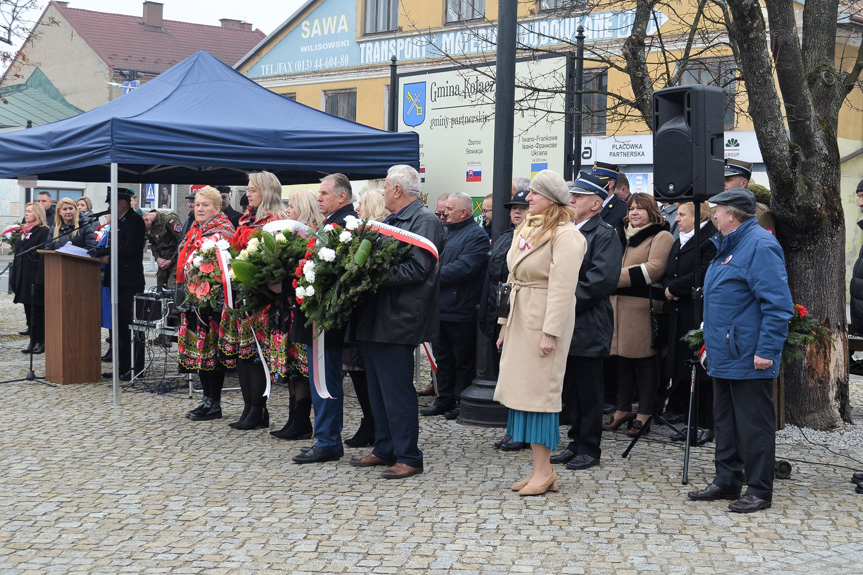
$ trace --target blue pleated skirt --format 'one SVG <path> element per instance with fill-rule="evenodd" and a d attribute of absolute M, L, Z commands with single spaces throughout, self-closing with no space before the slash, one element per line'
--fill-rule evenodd
<path fill-rule="evenodd" d="M 507 428 L 507 435 L 511 436 L 515 442 L 535 443 L 547 446 L 553 451 L 557 449 L 560 442 L 559 419 L 559 413 L 549 413 L 527 412 L 513 409 L 509 409 Z"/>

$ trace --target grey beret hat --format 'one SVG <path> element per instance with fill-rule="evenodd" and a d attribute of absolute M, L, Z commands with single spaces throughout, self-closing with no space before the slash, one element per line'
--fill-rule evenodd
<path fill-rule="evenodd" d="M 552 170 L 545 169 L 537 173 L 530 183 L 530 190 L 544 196 L 558 204 L 564 205 L 568 205 L 570 198 L 568 186 L 562 176 L 556 172 Z"/>

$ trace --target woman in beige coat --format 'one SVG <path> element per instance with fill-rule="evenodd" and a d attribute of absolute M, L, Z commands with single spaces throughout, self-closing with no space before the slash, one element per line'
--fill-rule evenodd
<path fill-rule="evenodd" d="M 651 296 L 655 311 L 662 311 L 664 296 L 662 283 L 674 238 L 667 230 L 667 224 L 653 197 L 646 194 L 632 194 L 627 201 L 628 211 L 624 220 L 626 241 L 618 287 L 611 299 L 614 310 L 614 333 L 610 352 L 616 363 L 618 375 L 616 409 L 612 422 L 602 427 L 608 430 L 613 430 L 632 420 L 632 406 L 636 387 L 638 391 L 638 413 L 629 434 L 636 435 L 653 412 L 659 384 L 659 365 L 658 350 L 652 346 L 652 331 L 650 314 Z"/>
<path fill-rule="evenodd" d="M 527 218 L 516 230 L 507 258 L 512 289 L 508 316 L 498 321 L 503 325 L 497 344 L 503 348 L 494 399 L 510 409 L 507 430 L 513 441 L 531 443 L 535 466 L 528 478 L 511 486 L 522 495 L 540 495 L 550 490 L 557 491 L 557 478 L 549 462 L 551 450 L 556 449 L 560 440 L 558 415 L 561 409 L 562 382 L 575 319 L 575 292 L 580 266 L 586 250 L 586 241 L 572 223 L 576 213 L 568 206 L 569 190 L 563 178 L 553 171 L 543 170 L 532 180 L 527 198 L 529 205 Z"/>

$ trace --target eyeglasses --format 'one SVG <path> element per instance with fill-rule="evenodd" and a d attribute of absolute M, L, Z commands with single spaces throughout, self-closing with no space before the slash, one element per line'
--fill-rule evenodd
<path fill-rule="evenodd" d="M 490 213 L 492 213 L 493 210 L 491 209 L 482 209 L 481 211 L 483 215 Z"/>

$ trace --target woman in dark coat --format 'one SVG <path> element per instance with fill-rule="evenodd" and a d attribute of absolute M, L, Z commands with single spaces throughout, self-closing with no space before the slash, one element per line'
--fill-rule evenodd
<path fill-rule="evenodd" d="M 45 249 L 56 250 L 70 243 L 75 246 L 90 251 L 96 247 L 97 242 L 94 230 L 88 218 L 81 215 L 75 202 L 68 198 L 61 198 L 56 205 L 55 222 L 51 235 L 52 239 L 50 243 L 46 245 Z"/>
<path fill-rule="evenodd" d="M 25 206 L 24 222 L 19 239 L 15 246 L 15 263 L 11 280 L 14 293 L 14 302 L 24 304 L 30 336 L 29 345 L 21 352 L 26 353 L 44 353 L 45 318 L 44 313 L 44 282 L 37 282 L 41 272 L 42 258 L 36 249 L 41 249 L 49 237 L 44 208 L 40 204 L 33 202 Z"/>
<path fill-rule="evenodd" d="M 718 232 L 710 219 L 710 206 L 706 202 L 701 205 L 699 239 L 700 250 L 699 259 L 695 259 L 695 216 L 693 203 L 679 204 L 676 220 L 679 227 L 679 237 L 674 243 L 669 256 L 664 284 L 669 314 L 669 333 L 668 354 L 666 358 L 666 378 L 672 379 L 672 390 L 666 410 L 667 414 L 684 414 L 688 412 L 689 393 L 691 385 L 691 366 L 684 362 L 694 357 L 694 351 L 681 338 L 689 331 L 697 327 L 694 314 L 695 302 L 692 297 L 692 288 L 702 285 L 707 268 L 716 254 L 716 246 L 709 239 Z M 699 445 L 708 441 L 713 437 L 712 385 L 700 365 L 697 370 L 698 393 L 697 416 Z M 683 440 L 685 436 L 676 433 L 671 440 Z"/>

